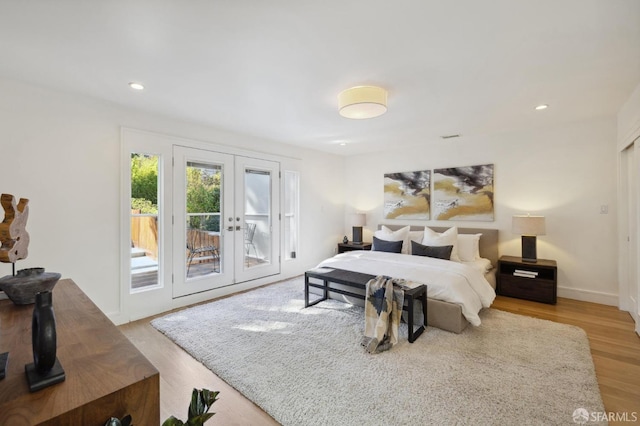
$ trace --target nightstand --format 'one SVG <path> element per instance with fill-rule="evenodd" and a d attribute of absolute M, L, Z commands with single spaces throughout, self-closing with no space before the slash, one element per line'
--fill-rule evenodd
<path fill-rule="evenodd" d="M 497 293 L 501 295 L 551 304 L 555 304 L 557 299 L 557 266 L 556 261 L 552 260 L 540 259 L 535 263 L 529 262 L 523 262 L 521 257 L 505 256 L 501 256 L 498 263 L 497 288 Z"/>
<path fill-rule="evenodd" d="M 371 250 L 372 246 L 372 243 L 366 243 L 368 242 L 359 243 L 349 242 L 347 243 L 339 243 L 338 246 L 338 253 L 343 253 L 348 251 L 361 250 Z"/>

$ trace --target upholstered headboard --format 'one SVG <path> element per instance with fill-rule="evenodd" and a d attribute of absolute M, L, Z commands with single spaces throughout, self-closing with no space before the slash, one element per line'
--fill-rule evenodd
<path fill-rule="evenodd" d="M 458 233 L 465 234 L 476 234 L 481 233 L 482 235 L 479 242 L 479 249 L 481 257 L 489 259 L 494 266 L 497 266 L 499 256 L 498 251 L 498 229 L 474 228 L 464 228 L 458 227 Z M 437 232 L 443 232 L 450 228 L 448 227 L 427 226 L 431 229 Z M 406 226 L 394 224 L 395 225 L 383 224 L 388 228 L 395 231 Z M 419 231 L 424 229 L 424 226 L 412 225 L 410 227 L 410 231 Z M 382 223 L 379 227 L 383 225 Z"/>

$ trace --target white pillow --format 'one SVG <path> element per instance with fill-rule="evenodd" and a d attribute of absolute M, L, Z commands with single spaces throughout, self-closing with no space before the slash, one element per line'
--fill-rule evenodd
<path fill-rule="evenodd" d="M 444 246 L 451 245 L 453 246 L 450 258 L 450 260 L 460 262 L 457 248 L 458 244 L 458 236 L 457 227 L 453 227 L 442 233 L 438 233 L 427 227 L 425 227 L 424 236 L 422 244 L 428 246 Z"/>
<path fill-rule="evenodd" d="M 403 241 L 403 244 L 401 253 L 405 254 L 409 254 L 409 244 L 410 246 L 409 237 L 409 226 L 404 227 L 396 231 L 392 231 L 392 230 L 383 225 L 380 230 L 375 231 L 374 236 L 380 239 L 388 241 Z"/>
<path fill-rule="evenodd" d="M 458 234 L 458 240 L 457 238 L 458 248 L 458 255 L 461 261 L 466 262 L 472 262 L 480 259 L 479 248 L 479 241 L 482 234 L 478 233 L 479 234 Z"/>

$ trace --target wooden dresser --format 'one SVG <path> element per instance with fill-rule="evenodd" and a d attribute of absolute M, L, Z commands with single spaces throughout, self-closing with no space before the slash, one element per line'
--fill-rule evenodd
<path fill-rule="evenodd" d="M 35 424 L 101 426 L 112 416 L 120 418 L 127 414 L 131 415 L 136 426 L 160 424 L 159 393 L 159 372 L 131 343 L 78 287 L 72 280 L 66 279 L 58 282 L 53 292 L 53 303 L 57 326 L 58 358 L 66 374 L 66 381 L 33 393 L 29 392 L 24 370 L 25 364 L 33 362 L 31 338 L 31 324 L 34 305 L 18 306 L 7 300 L 0 301 L 0 353 L 10 352 L 6 378 L 0 381 L 0 425 L 31 425 Z"/>

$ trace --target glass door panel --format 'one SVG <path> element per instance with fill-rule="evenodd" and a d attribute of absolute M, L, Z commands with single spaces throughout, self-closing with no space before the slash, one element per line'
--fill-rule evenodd
<path fill-rule="evenodd" d="M 244 281 L 255 278 L 280 273 L 279 242 L 279 163 L 243 157 L 236 157 L 236 213 L 241 212 L 235 219 L 240 219 L 242 232 L 236 232 L 236 267 L 237 281 Z"/>
<path fill-rule="evenodd" d="M 220 259 L 222 251 L 220 235 L 220 187 L 222 171 L 222 165 L 187 161 L 186 166 L 186 238 L 184 242 L 187 249 L 186 270 L 186 280 L 213 274 L 222 273 Z"/>
<path fill-rule="evenodd" d="M 269 171 L 249 169 L 244 170 L 245 176 L 244 183 L 245 187 L 244 224 L 244 257 L 243 261 L 246 268 L 251 268 L 270 263 L 272 258 L 271 247 L 271 231 L 270 233 L 272 219 L 270 213 L 270 190 L 272 177 Z"/>
<path fill-rule="evenodd" d="M 221 224 L 221 218 L 224 211 L 233 209 L 233 156 L 195 149 L 175 146 L 174 154 L 174 297 L 182 296 L 208 290 L 233 283 L 233 241 L 229 241 L 231 249 L 226 248 L 227 243 Z"/>

